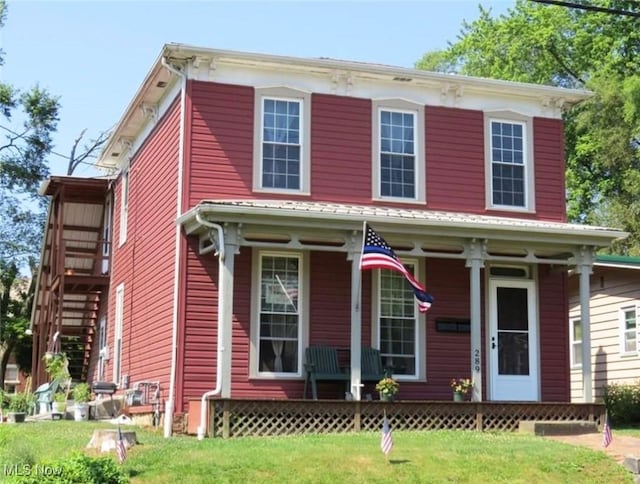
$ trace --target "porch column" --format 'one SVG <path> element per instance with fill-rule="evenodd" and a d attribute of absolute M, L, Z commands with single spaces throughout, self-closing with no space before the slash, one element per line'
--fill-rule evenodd
<path fill-rule="evenodd" d="M 482 240 L 473 239 L 466 245 L 467 252 L 466 267 L 470 268 L 470 321 L 471 353 L 470 357 L 471 363 L 471 377 L 474 384 L 471 397 L 473 401 L 483 401 L 482 390 L 482 364 L 481 329 L 481 270 L 484 266 L 484 254 L 486 245 L 486 241 Z"/>
<path fill-rule="evenodd" d="M 581 316 L 582 336 L 582 366 L 583 388 L 584 403 L 593 403 L 593 385 L 592 374 L 591 351 L 590 324 L 590 276 L 592 272 L 593 263 L 595 259 L 595 250 L 591 247 L 583 246 L 576 258 L 576 272 L 580 274 L 579 285 L 580 312 Z"/>
<path fill-rule="evenodd" d="M 350 387 L 354 400 L 361 401 L 361 351 L 362 339 L 361 316 L 361 284 L 362 276 L 360 268 L 360 264 L 362 241 L 362 232 L 353 233 L 351 250 L 348 256 L 352 263 L 351 280 L 351 320 L 350 359 L 351 376 Z"/>
<path fill-rule="evenodd" d="M 217 378 L 222 378 L 221 398 L 231 398 L 231 388 L 232 334 L 233 306 L 234 268 L 234 259 L 238 246 L 238 232 L 236 224 L 229 224 L 224 226 L 224 258 L 219 265 L 220 275 L 220 286 L 218 289 L 218 331 L 222 331 L 222 374 L 217 376 Z"/>

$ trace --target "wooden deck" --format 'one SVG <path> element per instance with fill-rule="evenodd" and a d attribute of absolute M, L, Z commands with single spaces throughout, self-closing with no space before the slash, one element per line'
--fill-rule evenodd
<path fill-rule="evenodd" d="M 215 437 L 273 436 L 278 435 L 340 433 L 366 431 L 379 431 L 385 411 L 393 430 L 423 430 L 456 429 L 474 431 L 517 431 L 520 421 L 536 421 L 593 422 L 599 426 L 603 422 L 605 408 L 603 404 L 491 402 L 399 401 L 395 402 L 324 400 L 315 401 L 305 400 L 273 400 L 218 399 L 210 401 L 210 416 L 208 436 Z"/>

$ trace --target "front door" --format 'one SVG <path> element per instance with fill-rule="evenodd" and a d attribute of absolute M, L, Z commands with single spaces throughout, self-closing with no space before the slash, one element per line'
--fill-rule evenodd
<path fill-rule="evenodd" d="M 539 401 L 537 325 L 537 316 L 535 292 L 535 282 L 527 280 L 491 279 L 489 283 L 490 293 L 490 308 L 489 349 L 490 371 L 489 391 L 491 401 Z"/>

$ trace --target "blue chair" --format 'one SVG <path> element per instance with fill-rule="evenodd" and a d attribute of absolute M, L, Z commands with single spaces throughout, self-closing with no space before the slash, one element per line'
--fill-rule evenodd
<path fill-rule="evenodd" d="M 53 381 L 40 385 L 34 392 L 36 399 L 36 413 L 43 413 L 43 408 L 48 412 L 52 411 L 53 396 L 60 386 L 60 383 L 58 379 L 54 379 Z"/>

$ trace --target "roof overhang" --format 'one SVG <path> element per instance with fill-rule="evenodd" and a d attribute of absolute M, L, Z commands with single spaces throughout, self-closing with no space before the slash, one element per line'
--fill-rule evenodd
<path fill-rule="evenodd" d="M 458 247 L 465 241 L 474 239 L 489 241 L 488 250 L 521 250 L 537 251 L 547 256 L 554 254 L 566 254 L 562 258 L 567 260 L 581 247 L 587 246 L 595 249 L 608 246 L 614 241 L 626 237 L 629 233 L 609 228 L 547 221 L 450 212 L 328 203 L 288 201 L 240 200 L 236 201 L 203 201 L 177 219 L 187 235 L 200 235 L 209 232 L 206 222 L 225 223 L 238 223 L 245 227 L 262 227 L 275 233 L 294 230 L 343 231 L 347 233 L 362 230 L 363 222 L 367 221 L 391 240 L 423 241 L 416 244 L 429 246 L 429 240 L 437 240 L 440 247 Z"/>

